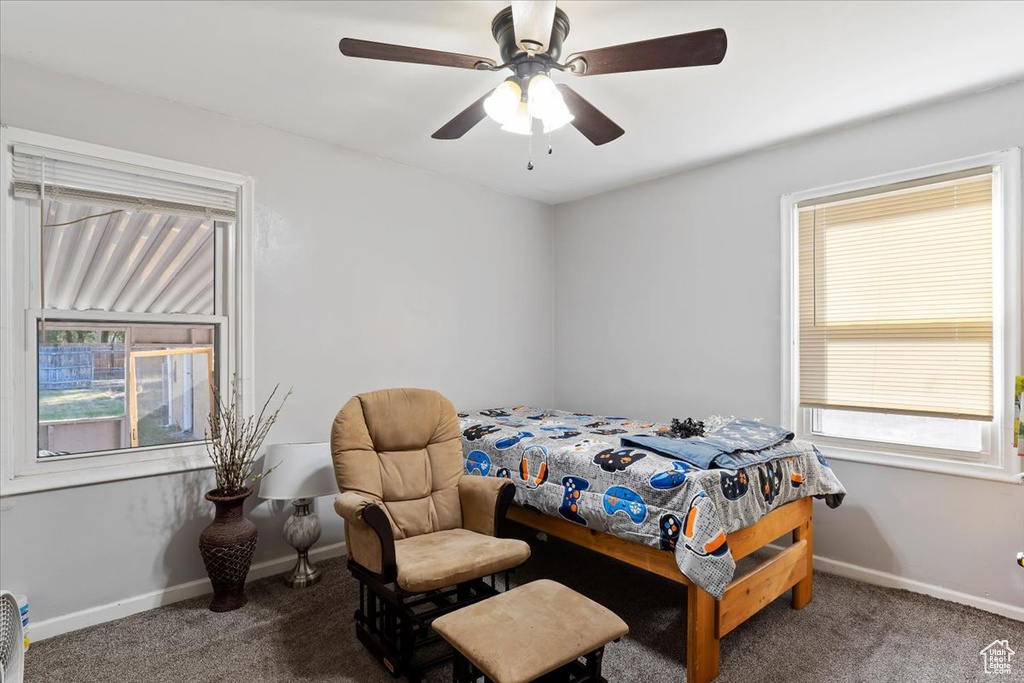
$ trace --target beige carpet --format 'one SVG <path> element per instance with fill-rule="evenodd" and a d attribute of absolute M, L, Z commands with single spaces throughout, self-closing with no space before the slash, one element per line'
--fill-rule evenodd
<path fill-rule="evenodd" d="M 356 586 L 339 558 L 322 564 L 327 576 L 319 585 L 304 591 L 292 591 L 273 578 L 252 583 L 248 590 L 250 603 L 239 611 L 217 615 L 206 610 L 207 598 L 197 598 L 37 643 L 28 652 L 26 683 L 197 683 L 233 681 L 244 683 L 300 683 L 383 682 L 391 680 L 355 639 L 351 622 L 357 599 Z M 814 601 L 800 613 L 791 610 L 784 596 L 722 640 L 720 681 L 742 683 L 873 681 L 939 682 L 1024 680 L 1024 623 L 908 592 L 876 587 L 816 572 Z M 612 682 L 684 682 L 685 642 L 685 592 L 681 586 L 559 541 L 531 542 L 535 553 L 518 575 L 520 583 L 544 576 L 560 581 L 595 599 L 619 614 L 630 625 L 630 635 L 606 649 L 605 674 Z M 979 651 L 995 639 L 1007 639 L 1018 653 L 1013 676 L 983 675 Z M 433 671 L 430 681 L 451 681 L 450 665 Z"/>

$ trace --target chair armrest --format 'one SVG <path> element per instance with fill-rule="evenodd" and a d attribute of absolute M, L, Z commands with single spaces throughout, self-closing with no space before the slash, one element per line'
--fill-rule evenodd
<path fill-rule="evenodd" d="M 463 528 L 486 535 L 497 536 L 506 513 L 515 496 L 515 486 L 510 480 L 501 478 L 465 475 L 459 479 L 458 486 L 463 519 Z"/>
<path fill-rule="evenodd" d="M 363 567 L 381 576 L 381 580 L 386 583 L 396 580 L 397 574 L 394 536 L 389 518 L 377 500 L 362 495 L 353 491 L 344 491 L 335 500 L 335 509 L 346 522 L 346 541 L 351 559 Z"/>
<path fill-rule="evenodd" d="M 344 491 L 335 498 L 334 506 L 337 513 L 348 522 L 353 523 L 358 523 L 363 522 L 363 512 L 367 507 L 377 505 L 378 501 L 353 491 Z"/>

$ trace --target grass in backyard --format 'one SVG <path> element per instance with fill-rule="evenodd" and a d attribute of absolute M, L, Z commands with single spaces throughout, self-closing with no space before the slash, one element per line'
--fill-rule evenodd
<path fill-rule="evenodd" d="M 124 389 L 98 388 L 87 389 L 45 390 L 39 392 L 39 418 L 40 422 L 61 420 L 119 417 L 125 416 Z"/>
<path fill-rule="evenodd" d="M 110 382 L 106 385 L 85 389 L 45 390 L 39 393 L 39 420 L 43 422 L 125 417 L 126 412 L 124 382 Z M 137 426 L 140 446 L 203 441 L 203 430 L 201 424 L 189 432 L 184 432 L 176 425 L 166 425 L 167 407 L 161 403 L 162 395 L 150 387 L 150 391 L 140 391 L 140 414 Z"/>
<path fill-rule="evenodd" d="M 191 432 L 183 432 L 175 425 L 165 425 L 160 417 L 153 415 L 142 415 L 138 421 L 139 446 L 161 445 L 165 444 L 194 442 L 203 440 L 202 429 L 195 430 Z"/>

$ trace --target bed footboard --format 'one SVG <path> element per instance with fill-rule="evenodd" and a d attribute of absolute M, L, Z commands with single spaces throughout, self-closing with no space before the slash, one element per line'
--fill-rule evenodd
<path fill-rule="evenodd" d="M 791 531 L 793 543 L 781 552 L 765 560 L 731 582 L 720 600 L 716 600 L 680 573 L 672 553 L 634 543 L 525 508 L 514 506 L 507 513 L 509 519 L 670 579 L 688 586 L 686 683 L 705 683 L 717 677 L 719 668 L 719 640 L 765 606 L 792 588 L 792 607 L 801 610 L 812 598 L 813 538 L 812 499 L 804 498 L 777 508 L 755 524 L 727 535 L 727 540 L 733 557 L 738 561 Z"/>

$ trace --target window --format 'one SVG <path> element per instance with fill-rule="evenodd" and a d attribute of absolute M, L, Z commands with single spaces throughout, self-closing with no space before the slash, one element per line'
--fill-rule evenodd
<path fill-rule="evenodd" d="M 201 467 L 206 466 L 204 432 L 215 392 L 236 372 L 243 380 L 243 402 L 249 392 L 245 379 L 251 376 L 247 329 L 251 278 L 246 211 L 252 183 L 239 176 L 28 132 L 3 130 L 4 224 L 0 239 L 3 286 L 0 427 L 3 450 L 0 490 L 5 494 Z"/>
<path fill-rule="evenodd" d="M 36 335 L 38 347 L 38 458 L 43 458 L 203 441 L 207 415 L 214 403 L 211 397 L 216 375 L 216 325 L 108 324 L 41 320 Z"/>
<path fill-rule="evenodd" d="M 1019 368 L 1020 288 L 1019 150 L 783 197 L 785 298 L 784 307 L 784 415 L 794 430 L 835 457 L 1005 479 L 1018 471 L 1017 458 L 1011 453 L 1012 381 Z"/>

